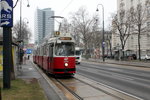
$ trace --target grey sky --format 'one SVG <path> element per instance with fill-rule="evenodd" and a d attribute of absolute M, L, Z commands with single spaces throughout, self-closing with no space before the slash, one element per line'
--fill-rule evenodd
<path fill-rule="evenodd" d="M 84 6 L 88 9 L 87 10 L 91 15 L 95 13 L 96 9 L 98 4 L 102 4 L 104 5 L 105 15 L 105 21 L 107 21 L 109 16 L 116 11 L 117 7 L 117 0 L 29 0 L 30 6 L 29 8 L 25 7 L 27 6 L 27 0 L 22 0 L 22 19 L 26 20 L 27 18 L 29 21 L 29 26 L 31 29 L 33 33 L 34 31 L 34 14 L 37 7 L 41 9 L 46 8 L 50 8 L 55 11 L 55 15 L 64 16 L 62 17 L 68 18 L 70 12 L 74 12 L 78 10 L 80 7 Z M 18 2 L 18 3 L 14 10 L 14 25 L 17 19 L 18 21 L 20 17 L 20 2 Z M 100 11 L 99 14 L 101 14 L 101 7 L 99 6 Z M 14 0 L 14 4 L 15 2 L 16 1 L 18 0 Z"/>

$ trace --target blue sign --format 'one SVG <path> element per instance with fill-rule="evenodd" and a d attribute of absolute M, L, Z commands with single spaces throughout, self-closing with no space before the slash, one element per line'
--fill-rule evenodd
<path fill-rule="evenodd" d="M 0 16 L 0 22 L 1 22 L 0 26 L 3 27 L 12 27 L 13 25 L 13 1 L 11 0 L 0 0 L 0 11 L 1 15 Z"/>
<path fill-rule="evenodd" d="M 32 49 L 27 49 L 26 52 L 26 54 L 31 54 L 32 53 Z"/>

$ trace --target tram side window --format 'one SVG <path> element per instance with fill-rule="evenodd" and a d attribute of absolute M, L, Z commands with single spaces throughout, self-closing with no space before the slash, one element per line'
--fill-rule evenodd
<path fill-rule="evenodd" d="M 43 55 L 46 55 L 46 45 L 44 45 L 43 48 Z"/>
<path fill-rule="evenodd" d="M 42 50 L 43 48 L 41 46 L 40 51 L 39 53 L 41 53 L 38 55 L 42 56 L 43 52 Z"/>
<path fill-rule="evenodd" d="M 53 44 L 50 44 L 49 47 L 49 56 L 52 57 L 53 57 Z"/>
<path fill-rule="evenodd" d="M 45 55 L 45 46 L 43 46 L 43 55 Z"/>
<path fill-rule="evenodd" d="M 37 52 L 38 57 L 39 56 L 40 50 L 38 47 Z"/>
<path fill-rule="evenodd" d="M 49 53 L 49 47 L 50 46 L 46 45 L 46 54 L 48 57 Z"/>

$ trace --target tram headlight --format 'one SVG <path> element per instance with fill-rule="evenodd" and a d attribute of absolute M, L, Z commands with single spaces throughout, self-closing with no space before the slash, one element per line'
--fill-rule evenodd
<path fill-rule="evenodd" d="M 63 64 L 66 66 L 64 67 L 68 67 L 68 63 Z"/>

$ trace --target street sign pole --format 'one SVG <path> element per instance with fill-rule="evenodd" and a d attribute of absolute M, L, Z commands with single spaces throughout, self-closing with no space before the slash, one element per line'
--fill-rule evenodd
<path fill-rule="evenodd" d="M 10 70 L 12 66 L 11 65 L 11 58 L 12 60 L 11 55 L 12 48 L 11 45 L 11 28 L 7 27 L 4 27 L 3 30 L 3 88 L 8 88 L 8 90 L 11 86 L 9 85 L 11 84 L 10 77 L 10 73 L 11 71 Z"/>
<path fill-rule="evenodd" d="M 9 89 L 11 87 L 10 83 L 11 85 L 10 77 L 11 77 L 10 75 L 12 64 L 11 65 L 12 61 L 11 63 L 12 59 L 12 54 L 11 56 L 12 50 L 12 44 L 11 46 L 12 40 L 12 33 L 11 28 L 13 25 L 13 1 L 11 0 L 0 0 L 1 11 L 0 12 L 1 12 L 0 21 L 0 26 L 3 27 L 3 88 L 5 89 Z"/>

